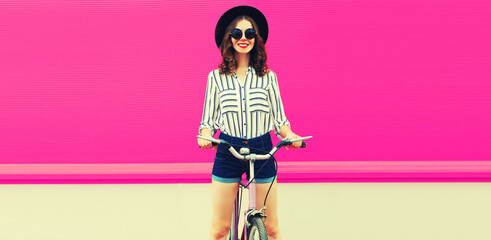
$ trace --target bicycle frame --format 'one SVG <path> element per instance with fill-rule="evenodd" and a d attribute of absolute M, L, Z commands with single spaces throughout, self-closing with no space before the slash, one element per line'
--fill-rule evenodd
<path fill-rule="evenodd" d="M 258 216 L 262 218 L 267 217 L 262 213 L 266 208 L 266 204 L 262 209 L 258 210 L 256 208 L 256 187 L 254 167 L 255 161 L 260 160 L 266 160 L 273 156 L 282 146 L 290 144 L 294 142 L 312 138 L 312 136 L 294 139 L 286 139 L 277 144 L 269 153 L 264 155 L 250 154 L 250 150 L 245 148 L 241 148 L 241 154 L 236 151 L 234 147 L 224 140 L 205 137 L 199 135 L 196 137 L 210 141 L 217 144 L 222 144 L 228 147 L 229 151 L 237 158 L 249 161 L 249 171 L 250 182 L 240 181 L 239 186 L 234 204 L 234 210 L 232 218 L 230 237 L 234 240 L 239 240 L 239 219 L 241 215 L 239 207 L 242 200 L 241 197 L 244 188 L 249 190 L 249 199 L 248 210 L 244 212 L 244 222 L 242 235 L 243 239 L 247 239 L 247 229 L 250 225 L 249 220 L 251 217 Z M 301 147 L 305 147 L 305 143 L 303 143 Z"/>
<path fill-rule="evenodd" d="M 244 223 L 242 227 L 242 233 L 243 239 L 247 239 L 247 229 L 250 224 L 248 220 L 250 216 L 254 216 L 258 215 L 262 218 L 267 217 L 261 212 L 266 209 L 266 206 L 259 210 L 257 210 L 256 199 L 256 183 L 254 179 L 255 173 L 254 166 L 256 159 L 252 158 L 249 161 L 249 168 L 250 178 L 252 182 L 249 183 L 242 180 L 239 183 L 239 188 L 236 197 L 232 219 L 231 228 L 231 236 L 233 240 L 239 240 L 239 219 L 241 215 L 240 210 L 242 193 L 244 189 L 248 189 L 249 193 L 249 199 L 248 210 L 244 212 Z"/>

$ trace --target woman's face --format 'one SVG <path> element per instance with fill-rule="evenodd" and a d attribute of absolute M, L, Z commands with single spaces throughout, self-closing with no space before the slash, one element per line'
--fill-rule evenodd
<path fill-rule="evenodd" d="M 236 52 L 241 53 L 248 53 L 253 49 L 255 41 L 255 38 L 251 39 L 247 39 L 244 34 L 247 29 L 252 28 L 253 28 L 252 23 L 247 20 L 242 19 L 238 22 L 235 28 L 240 29 L 242 32 L 242 36 L 241 38 L 237 40 L 232 37 L 231 38 L 232 43 L 234 48 Z"/>

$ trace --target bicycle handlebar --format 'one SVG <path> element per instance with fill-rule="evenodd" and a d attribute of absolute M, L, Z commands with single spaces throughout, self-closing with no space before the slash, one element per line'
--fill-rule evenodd
<path fill-rule="evenodd" d="M 292 139 L 287 139 L 283 140 L 276 145 L 270 152 L 264 155 L 248 154 L 250 155 L 242 155 L 235 150 L 231 145 L 231 144 L 224 140 L 200 136 L 201 135 L 197 135 L 198 138 L 204 139 L 212 142 L 218 145 L 221 144 L 226 146 L 233 155 L 237 158 L 245 160 L 249 160 L 253 157 L 257 160 L 264 160 L 268 159 L 275 154 L 277 150 L 286 145 L 289 145 L 294 142 L 299 141 L 300 141 L 312 138 L 312 136 L 298 138 Z M 306 146 L 305 142 L 302 142 L 302 148 L 305 148 Z"/>

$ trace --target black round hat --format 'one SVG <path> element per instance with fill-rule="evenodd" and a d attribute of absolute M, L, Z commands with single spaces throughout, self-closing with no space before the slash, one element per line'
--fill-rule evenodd
<path fill-rule="evenodd" d="M 220 46 L 225 34 L 225 31 L 229 24 L 237 17 L 242 15 L 246 15 L 250 17 L 255 21 L 258 26 L 259 30 L 255 29 L 260 34 L 265 44 L 268 37 L 269 30 L 267 21 L 264 15 L 257 9 L 253 7 L 244 5 L 242 6 L 237 6 L 230 9 L 223 14 L 218 21 L 216 26 L 215 33 L 215 39 L 217 47 L 221 47 Z"/>

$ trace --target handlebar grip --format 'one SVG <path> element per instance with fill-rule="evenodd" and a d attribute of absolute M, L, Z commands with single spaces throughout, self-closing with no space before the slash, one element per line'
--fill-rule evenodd
<path fill-rule="evenodd" d="M 307 143 L 306 145 L 306 143 L 302 141 L 302 144 L 300 148 L 306 148 Z M 292 143 L 289 143 L 291 144 L 288 144 L 289 147 Z"/>
<path fill-rule="evenodd" d="M 286 140 L 290 142 L 291 143 L 286 145 L 290 145 L 292 142 L 301 141 L 302 141 L 301 148 L 305 148 L 306 147 L 306 143 L 302 140 L 310 139 L 313 137 L 311 136 L 306 136 L 308 137 L 303 137 L 292 139 Z"/>
<path fill-rule="evenodd" d="M 228 148 L 230 148 L 230 144 L 227 142 L 223 140 L 206 137 L 202 137 L 204 136 L 197 135 L 198 138 L 204 139 L 210 141 L 211 141 L 212 145 L 212 146 L 216 146 L 221 144 L 227 147 Z"/>
<path fill-rule="evenodd" d="M 196 137 L 210 141 L 212 144 L 212 146 L 217 146 L 220 144 L 211 140 L 216 140 L 212 138 L 203 137 L 199 135 Z M 199 148 L 201 148 L 200 146 Z"/>
<path fill-rule="evenodd" d="M 218 146 L 220 144 L 213 142 L 212 141 L 212 146 Z M 200 148 L 201 148 L 201 146 L 197 146 Z"/>

